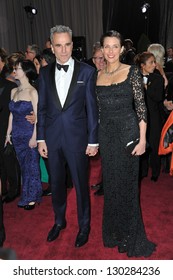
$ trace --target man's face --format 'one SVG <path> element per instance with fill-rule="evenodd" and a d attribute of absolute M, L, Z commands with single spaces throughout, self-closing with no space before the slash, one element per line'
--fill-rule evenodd
<path fill-rule="evenodd" d="M 168 48 L 167 51 L 168 58 L 169 57 L 173 57 L 173 49 L 172 48 Z"/>
<path fill-rule="evenodd" d="M 55 55 L 58 61 L 62 64 L 66 63 L 68 61 L 72 54 L 73 44 L 71 37 L 69 34 L 70 33 L 54 33 L 51 47 L 52 49 L 52 51 Z"/>
<path fill-rule="evenodd" d="M 27 49 L 25 53 L 25 58 L 29 60 L 33 61 L 36 55 L 37 54 L 28 47 L 27 48 Z"/>
<path fill-rule="evenodd" d="M 104 68 L 106 64 L 105 61 L 103 54 L 101 50 L 97 50 L 94 55 L 92 59 L 94 64 L 95 64 L 95 65 L 98 71 L 99 70 L 100 70 Z"/>

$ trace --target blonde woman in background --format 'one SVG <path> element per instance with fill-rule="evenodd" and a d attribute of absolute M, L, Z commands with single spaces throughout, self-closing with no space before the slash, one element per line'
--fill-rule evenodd
<path fill-rule="evenodd" d="M 150 45 L 149 46 L 147 50 L 147 51 L 151 53 L 155 56 L 156 62 L 156 68 L 160 73 L 163 76 L 164 80 L 164 84 L 165 88 L 166 88 L 168 84 L 168 80 L 165 74 L 164 69 L 164 63 L 165 49 L 161 44 L 155 43 Z"/>

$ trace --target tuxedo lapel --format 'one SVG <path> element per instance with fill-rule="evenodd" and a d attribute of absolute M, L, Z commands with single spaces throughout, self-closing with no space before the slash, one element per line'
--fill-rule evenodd
<path fill-rule="evenodd" d="M 62 105 L 61 105 L 57 90 L 55 80 L 55 63 L 53 63 L 50 69 L 50 76 L 51 84 L 52 88 L 51 93 L 59 111 L 62 111 Z"/>
<path fill-rule="evenodd" d="M 63 109 L 64 110 L 68 107 L 71 100 L 73 94 L 73 90 L 77 83 L 78 74 L 80 69 L 80 63 L 78 61 L 74 60 L 74 70 L 72 78 L 68 92 L 66 100 L 64 104 Z"/>

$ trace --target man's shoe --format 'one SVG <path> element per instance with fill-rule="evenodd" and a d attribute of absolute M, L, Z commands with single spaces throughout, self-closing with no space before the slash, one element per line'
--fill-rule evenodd
<path fill-rule="evenodd" d="M 94 194 L 94 195 L 99 196 L 105 195 L 104 194 L 104 192 L 103 187 L 99 187 L 101 188 L 97 190 Z"/>
<path fill-rule="evenodd" d="M 158 178 L 158 176 L 152 176 L 151 179 L 152 181 L 157 182 Z"/>
<path fill-rule="evenodd" d="M 50 189 L 45 189 L 44 191 L 43 189 L 42 196 L 48 196 L 52 195 L 52 193 Z"/>
<path fill-rule="evenodd" d="M 62 225 L 58 224 L 54 224 L 54 225 L 48 234 L 47 241 L 50 242 L 54 241 L 59 235 L 61 230 L 65 228 L 66 226 L 66 224 Z"/>
<path fill-rule="evenodd" d="M 85 232 L 79 231 L 77 235 L 75 243 L 75 247 L 80 247 L 87 243 L 88 241 L 89 236 L 89 232 Z"/>

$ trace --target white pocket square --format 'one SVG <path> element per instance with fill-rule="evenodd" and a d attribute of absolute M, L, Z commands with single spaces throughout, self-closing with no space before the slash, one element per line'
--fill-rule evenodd
<path fill-rule="evenodd" d="M 84 84 L 84 81 L 77 81 L 77 84 Z"/>

